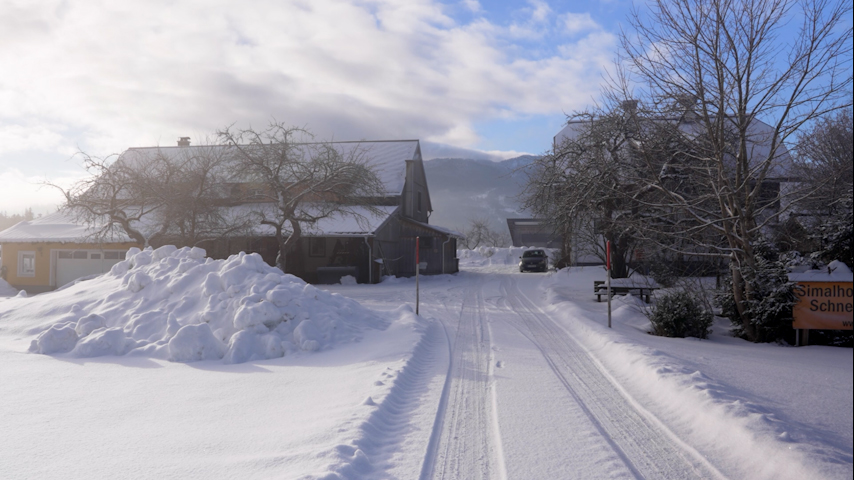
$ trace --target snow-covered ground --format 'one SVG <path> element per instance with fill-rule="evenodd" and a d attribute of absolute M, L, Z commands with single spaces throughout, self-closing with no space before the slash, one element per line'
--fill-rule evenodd
<path fill-rule="evenodd" d="M 605 277 L 602 268 L 591 267 L 539 274 L 518 274 L 516 264 L 521 248 L 461 252 L 461 274 L 421 278 L 420 316 L 415 316 L 415 279 L 388 279 L 379 285 L 334 285 L 318 289 L 264 266 L 255 255 L 237 256 L 225 261 L 207 261 L 198 249 L 136 252 L 108 274 L 48 294 L 26 297 L 1 284 L 0 318 L 0 478 L 98 478 L 118 475 L 131 478 L 578 478 L 852 478 L 852 349 L 754 345 L 727 335 L 727 324 L 718 321 L 709 340 L 660 338 L 646 334 L 649 326 L 638 298 L 617 298 L 611 330 L 606 327 L 606 302 L 596 303 L 591 282 Z"/>

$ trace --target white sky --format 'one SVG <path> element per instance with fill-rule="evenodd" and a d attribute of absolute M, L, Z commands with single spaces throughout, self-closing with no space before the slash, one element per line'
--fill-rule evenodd
<path fill-rule="evenodd" d="M 17 213 L 30 206 L 47 209 L 61 200 L 57 193 L 34 187 L 45 176 L 58 183 L 82 176 L 79 160 L 69 159 L 78 149 L 100 157 L 138 146 L 172 145 L 180 135 L 198 139 L 227 125 L 264 126 L 271 118 L 310 129 L 321 138 L 342 140 L 419 139 L 437 147 L 437 156 L 448 147 L 488 152 L 497 158 L 544 151 L 563 122 L 564 113 L 590 104 L 614 55 L 618 22 L 624 18 L 627 2 L 544 2 L 438 2 L 431 0 L 255 0 L 237 4 L 220 0 L 157 0 L 145 2 L 0 0 L 0 212 Z"/>

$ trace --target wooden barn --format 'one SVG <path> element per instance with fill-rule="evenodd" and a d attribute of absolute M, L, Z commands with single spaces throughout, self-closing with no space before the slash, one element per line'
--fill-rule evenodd
<path fill-rule="evenodd" d="M 338 214 L 306 226 L 298 243 L 286 257 L 286 271 L 313 283 L 335 283 L 345 276 L 352 276 L 360 283 L 377 283 L 384 275 L 409 276 L 415 275 L 415 238 L 420 237 L 420 260 L 427 263 L 421 274 L 454 273 L 458 271 L 457 240 L 462 235 L 429 223 L 432 205 L 418 140 L 394 141 L 332 142 L 343 156 L 356 149 L 366 158 L 384 186 L 385 196 L 371 200 L 374 208 L 352 207 L 353 215 Z M 105 256 L 116 257 L 112 250 L 125 250 L 131 246 L 140 246 L 123 237 L 106 243 L 86 235 L 87 226 L 75 223 L 73 215 L 59 213 L 25 224 L 20 224 L 0 233 L 4 272 L 12 285 L 34 291 L 52 290 L 80 276 L 101 272 L 108 268 Z M 275 264 L 277 246 L 272 228 L 257 224 L 247 232 L 198 244 L 213 258 L 223 258 L 241 251 L 260 254 L 271 265 Z M 168 158 L 191 155 L 194 148 L 204 149 L 208 153 L 216 149 L 228 150 L 228 146 L 191 146 L 185 138 L 175 147 L 131 148 L 120 157 L 141 163 L 155 155 Z M 228 207 L 232 214 L 249 214 L 272 206 L 242 194 Z M 232 185 L 235 191 L 243 192 L 248 185 Z M 69 251 L 76 262 L 66 261 Z M 85 254 L 87 261 L 85 267 L 80 265 Z M 180 243 L 164 240 L 160 243 Z M 151 247 L 161 246 L 153 241 Z"/>

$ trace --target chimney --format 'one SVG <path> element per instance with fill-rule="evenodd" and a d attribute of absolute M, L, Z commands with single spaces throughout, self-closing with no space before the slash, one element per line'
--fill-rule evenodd
<path fill-rule="evenodd" d="M 620 105 L 622 109 L 623 109 L 625 113 L 632 116 L 636 114 L 637 109 L 638 101 L 634 99 L 630 99 L 623 101 Z"/>
<path fill-rule="evenodd" d="M 179 147 L 186 147 L 190 146 L 190 137 L 180 137 L 177 143 Z"/>
<path fill-rule="evenodd" d="M 697 98 L 695 95 L 687 93 L 679 94 L 674 96 L 675 101 L 678 106 L 682 111 L 687 112 L 691 112 L 695 109 L 697 102 Z"/>

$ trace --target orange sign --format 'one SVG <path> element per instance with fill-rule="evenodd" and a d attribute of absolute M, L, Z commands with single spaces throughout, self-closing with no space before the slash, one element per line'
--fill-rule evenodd
<path fill-rule="evenodd" d="M 852 316 L 854 316 L 854 304 L 852 304 L 852 282 L 798 282 L 793 289 L 798 301 L 793 308 L 793 328 L 800 329 L 852 330 Z"/>

